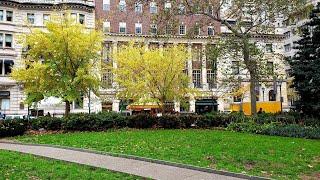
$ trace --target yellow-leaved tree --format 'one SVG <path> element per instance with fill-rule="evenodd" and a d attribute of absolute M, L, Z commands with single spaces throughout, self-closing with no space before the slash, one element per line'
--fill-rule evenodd
<path fill-rule="evenodd" d="M 69 115 L 71 102 L 77 100 L 91 92 L 96 93 L 99 87 L 99 75 L 98 66 L 100 62 L 100 52 L 103 34 L 93 29 L 88 29 L 83 25 L 78 23 L 71 16 L 69 12 L 52 14 L 50 21 L 46 23 L 46 30 L 35 29 L 31 29 L 31 33 L 27 35 L 23 38 L 25 45 L 28 49 L 24 58 L 24 66 L 15 67 L 11 75 L 13 79 L 24 85 L 24 90 L 27 95 L 27 103 L 37 102 L 46 97 L 54 96 L 62 99 L 65 103 L 65 115 Z"/>
<path fill-rule="evenodd" d="M 185 68 L 189 55 L 186 49 L 181 46 L 174 46 L 162 49 L 147 49 L 144 47 L 135 45 L 134 43 L 130 43 L 129 45 L 121 47 L 121 50 L 114 54 L 114 59 L 117 65 L 113 70 L 118 89 L 118 93 L 117 96 L 122 99 L 134 100 L 134 102 L 153 103 L 157 103 L 161 109 L 162 113 L 166 111 L 166 102 L 180 101 L 193 92 L 188 87 L 189 83 L 189 79 L 183 71 Z"/>

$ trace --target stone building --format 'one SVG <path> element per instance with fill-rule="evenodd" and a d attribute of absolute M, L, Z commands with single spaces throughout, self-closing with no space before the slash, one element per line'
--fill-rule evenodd
<path fill-rule="evenodd" d="M 24 115 L 28 114 L 28 107 L 24 103 L 25 95 L 23 91 L 23 87 L 10 78 L 10 74 L 13 67 L 21 65 L 22 59 L 23 47 L 18 40 L 19 35 L 30 32 L 30 28 L 44 28 L 45 21 L 50 19 L 50 15 L 54 11 L 68 9 L 77 20 L 80 23 L 84 24 L 88 28 L 94 28 L 95 26 L 94 2 L 87 0 L 1 0 L 0 3 L 0 112 L 3 114 L 15 114 Z M 46 105 L 39 105 L 38 108 L 45 111 L 44 113 L 48 112 L 55 113 L 51 111 L 61 109 L 63 113 L 63 107 L 54 107 L 50 105 L 51 101 Z M 87 106 L 81 105 L 79 111 L 86 111 Z M 76 110 L 77 106 L 74 104 L 72 109 Z"/>
<path fill-rule="evenodd" d="M 175 29 L 168 28 L 169 23 L 160 24 L 153 21 L 152 16 L 172 6 L 170 3 L 158 4 L 154 2 L 147 4 L 136 3 L 132 5 L 132 1 L 118 0 L 95 0 L 96 12 L 96 20 L 105 33 L 105 37 L 103 55 L 103 61 L 117 66 L 110 57 L 111 53 L 119 50 L 123 44 L 133 41 L 143 43 L 149 48 L 163 48 L 169 45 L 174 44 L 184 45 L 192 55 L 192 58 L 188 60 L 187 66 L 185 70 L 189 77 L 191 82 L 190 87 L 196 88 L 203 93 L 201 96 L 190 98 L 189 103 L 190 107 L 187 111 L 194 112 L 198 112 L 206 106 L 208 106 L 212 109 L 222 111 L 229 111 L 231 103 L 237 103 L 236 98 L 227 95 L 228 88 L 223 87 L 221 83 L 223 74 L 222 69 L 231 68 L 235 69 L 239 75 L 243 77 L 244 84 L 248 84 L 248 80 L 246 76 L 246 72 L 236 65 L 238 63 L 227 57 L 227 63 L 221 63 L 225 60 L 215 62 L 206 56 L 207 49 L 215 45 L 216 41 L 223 35 L 229 35 L 220 24 L 211 21 L 200 15 L 188 16 L 179 16 L 179 21 Z M 279 70 L 283 75 L 283 69 L 281 59 L 281 54 L 283 50 L 283 42 L 284 37 L 281 35 L 272 34 L 268 35 L 257 35 L 251 39 L 261 45 L 265 49 L 268 62 L 272 67 L 277 64 Z M 115 98 L 116 91 L 112 79 L 112 74 L 110 70 L 102 72 L 102 81 L 105 87 L 101 90 L 102 104 L 103 109 L 117 111 L 125 109 L 126 102 Z M 262 83 L 257 90 L 257 96 L 260 101 L 279 101 L 282 95 L 284 102 L 284 107 L 286 107 L 287 100 L 285 91 L 276 94 L 281 88 L 286 90 L 286 82 L 284 81 L 277 86 L 275 80 L 271 79 Z M 183 111 L 178 102 L 174 102 L 174 107 L 176 111 Z M 176 33 L 174 33 L 166 36 L 167 28 Z M 197 33 L 192 38 L 188 35 L 192 31 Z M 244 101 L 249 101 L 249 94 L 246 93 Z M 194 29 L 200 21 L 201 25 L 198 29 Z M 184 7 L 179 7 L 182 11 Z"/>

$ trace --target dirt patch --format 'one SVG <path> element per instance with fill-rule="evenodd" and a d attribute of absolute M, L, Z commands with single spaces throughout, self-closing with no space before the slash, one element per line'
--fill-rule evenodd
<path fill-rule="evenodd" d="M 254 161 L 249 161 L 245 163 L 244 166 L 247 171 L 249 171 L 255 168 L 256 164 Z"/>

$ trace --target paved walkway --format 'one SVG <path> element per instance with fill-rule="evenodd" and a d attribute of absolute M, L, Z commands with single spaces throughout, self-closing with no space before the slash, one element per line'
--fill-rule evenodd
<path fill-rule="evenodd" d="M 54 147 L 45 146 L 29 145 L 17 144 L 5 142 L 0 142 L 0 149 L 20 152 L 64 161 L 81 164 L 102 168 L 108 169 L 114 171 L 126 173 L 155 179 L 172 180 L 189 180 L 193 179 L 198 180 L 217 179 L 230 180 L 241 179 L 238 178 L 211 173 L 189 169 L 166 165 L 136 160 L 93 153 L 80 151 L 76 150 L 65 149 Z"/>

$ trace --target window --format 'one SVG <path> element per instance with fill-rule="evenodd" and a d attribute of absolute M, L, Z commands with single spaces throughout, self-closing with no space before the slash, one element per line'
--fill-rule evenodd
<path fill-rule="evenodd" d="M 210 68 L 210 70 L 207 70 L 207 79 L 209 87 L 209 89 L 213 89 L 216 88 L 216 81 L 215 76 L 216 78 L 214 71 L 213 72 Z"/>
<path fill-rule="evenodd" d="M 157 25 L 153 24 L 152 26 L 151 24 L 151 34 L 156 35 L 157 33 Z"/>
<path fill-rule="evenodd" d="M 74 101 L 74 109 L 82 109 L 83 107 L 83 101 L 84 99 L 82 95 L 80 98 Z"/>
<path fill-rule="evenodd" d="M 5 34 L 5 47 L 10 47 L 11 49 L 12 45 L 12 35 L 10 34 Z"/>
<path fill-rule="evenodd" d="M 214 34 L 214 28 L 212 26 L 208 26 L 208 36 L 213 36 Z"/>
<path fill-rule="evenodd" d="M 103 10 L 106 11 L 110 11 L 110 0 L 103 0 Z"/>
<path fill-rule="evenodd" d="M 1 101 L 0 105 L 0 109 L 3 110 L 9 110 L 10 108 L 10 99 L 8 98 L 2 98 L 4 99 L 0 99 L 0 103 Z"/>
<path fill-rule="evenodd" d="M 50 19 L 50 15 L 48 14 L 43 14 L 43 24 L 47 23 Z"/>
<path fill-rule="evenodd" d="M 12 60 L 0 60 L 0 76 L 5 76 L 10 74 L 12 70 L 13 64 L 14 66 L 14 61 Z"/>
<path fill-rule="evenodd" d="M 119 3 L 119 11 L 123 12 L 126 11 L 126 4 L 125 0 L 120 0 Z"/>
<path fill-rule="evenodd" d="M 201 88 L 201 70 L 193 70 L 192 76 L 193 80 L 194 87 L 197 88 Z"/>
<path fill-rule="evenodd" d="M 108 33 L 110 32 L 110 22 L 106 21 L 104 22 L 103 23 L 103 32 Z"/>
<path fill-rule="evenodd" d="M 4 11 L 2 10 L 0 10 L 0 21 L 4 21 L 3 20 Z"/>
<path fill-rule="evenodd" d="M 142 34 L 142 24 L 140 23 L 135 23 L 135 33 L 138 34 Z"/>
<path fill-rule="evenodd" d="M 138 2 L 136 2 L 135 5 L 135 12 L 138 13 L 142 13 L 143 9 L 143 7 L 142 3 Z"/>
<path fill-rule="evenodd" d="M 13 11 L 6 11 L 6 21 L 8 21 L 12 22 L 13 18 Z"/>
<path fill-rule="evenodd" d="M 27 13 L 27 19 L 28 23 L 33 24 L 35 23 L 35 17 L 33 13 Z"/>
<path fill-rule="evenodd" d="M 3 48 L 3 34 L 0 34 L 0 48 Z"/>
<path fill-rule="evenodd" d="M 241 74 L 240 73 L 240 66 L 239 68 L 240 64 L 239 61 L 232 61 L 232 68 L 231 66 L 232 70 L 232 74 L 235 75 Z"/>
<path fill-rule="evenodd" d="M 276 101 L 276 92 L 274 90 L 270 90 L 269 93 L 269 101 Z"/>
<path fill-rule="evenodd" d="M 150 5 L 150 13 L 152 14 L 156 14 L 157 12 L 157 6 L 156 2 L 151 2 Z"/>
<path fill-rule="evenodd" d="M 186 33 L 186 26 L 184 25 L 180 25 L 179 28 L 179 35 L 185 35 Z"/>
<path fill-rule="evenodd" d="M 288 39 L 289 39 L 291 35 L 291 32 L 289 31 L 287 32 L 284 33 L 284 34 L 287 40 Z"/>
<path fill-rule="evenodd" d="M 167 11 L 171 9 L 171 3 L 169 2 L 165 2 L 164 7 L 166 11 L 167 9 Z"/>
<path fill-rule="evenodd" d="M 273 49 L 272 44 L 266 44 L 266 52 L 269 53 L 273 52 Z"/>
<path fill-rule="evenodd" d="M 79 23 L 81 24 L 85 24 L 85 15 L 81 14 L 79 14 Z"/>
<path fill-rule="evenodd" d="M 126 33 L 126 23 L 124 22 L 120 22 L 119 25 L 119 33 Z"/>
<path fill-rule="evenodd" d="M 273 74 L 274 70 L 274 66 L 273 62 L 267 62 L 267 69 L 269 73 Z"/>
<path fill-rule="evenodd" d="M 284 45 L 285 52 L 290 52 L 291 50 L 291 44 L 288 44 Z"/>
<path fill-rule="evenodd" d="M 178 12 L 180 15 L 185 14 L 185 6 L 182 4 L 180 4 L 178 8 L 180 10 Z"/>
<path fill-rule="evenodd" d="M 202 58 L 202 50 L 200 46 L 196 46 L 196 47 L 192 49 L 192 61 L 196 61 L 201 62 Z"/>
<path fill-rule="evenodd" d="M 77 13 L 71 13 L 71 19 L 75 22 L 77 22 Z"/>
<path fill-rule="evenodd" d="M 103 86 L 106 88 L 111 88 L 113 83 L 113 75 L 111 70 L 109 69 L 107 70 L 103 73 L 102 80 Z"/>
<path fill-rule="evenodd" d="M 208 6 L 208 13 L 212 15 L 213 15 L 213 6 Z"/>
<path fill-rule="evenodd" d="M 239 96 L 234 96 L 233 98 L 233 102 L 242 102 L 242 98 L 241 95 Z"/>

